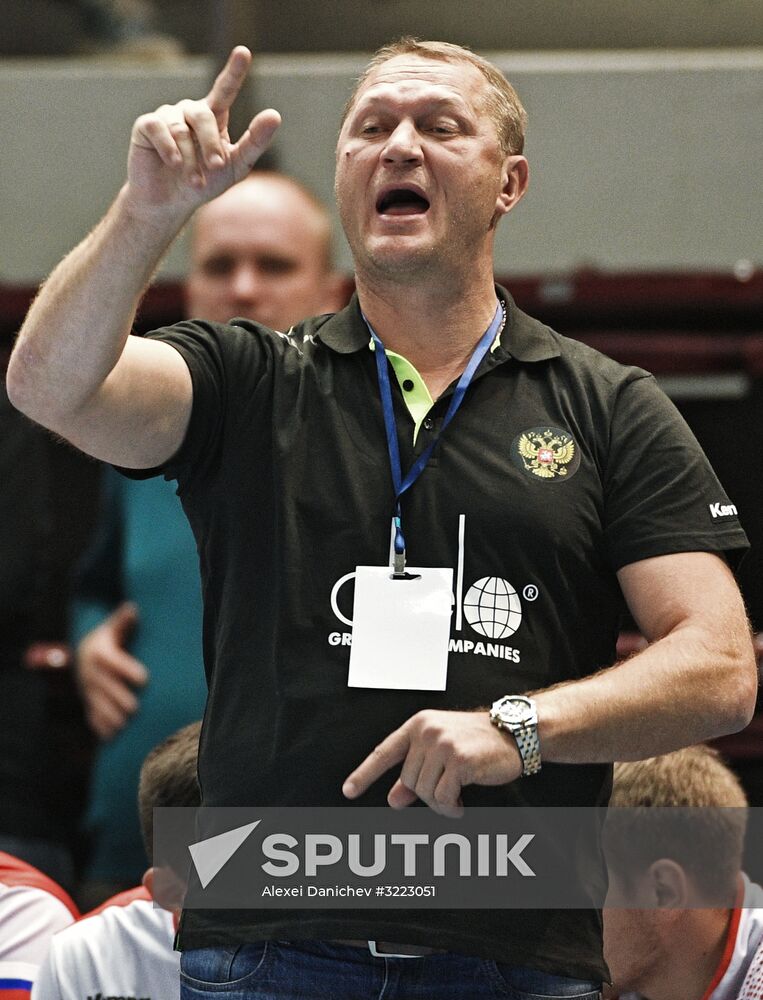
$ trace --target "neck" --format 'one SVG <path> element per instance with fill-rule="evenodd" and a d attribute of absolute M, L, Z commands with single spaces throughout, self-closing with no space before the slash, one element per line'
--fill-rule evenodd
<path fill-rule="evenodd" d="M 649 975 L 649 981 L 639 984 L 638 993 L 652 1000 L 702 1000 L 714 976 L 723 956 L 732 911 L 716 909 L 696 909 L 684 911 L 686 920 L 676 927 L 678 931 L 662 962 L 656 963 Z"/>
<path fill-rule="evenodd" d="M 437 396 L 465 367 L 476 345 L 493 318 L 496 302 L 492 272 L 487 272 L 479 281 L 471 280 L 461 286 L 454 284 L 445 287 L 431 282 L 407 285 L 391 282 L 375 281 L 360 275 L 356 277 L 358 296 L 364 314 L 387 349 L 403 355 L 418 369 L 433 396 Z"/>

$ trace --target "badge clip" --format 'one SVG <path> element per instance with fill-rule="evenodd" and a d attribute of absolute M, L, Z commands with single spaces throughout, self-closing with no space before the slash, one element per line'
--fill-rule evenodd
<path fill-rule="evenodd" d="M 396 580 L 412 580 L 421 579 L 421 575 L 408 572 L 405 568 L 405 548 L 400 552 L 395 552 L 393 560 L 393 571 L 391 575 L 391 579 Z"/>
<path fill-rule="evenodd" d="M 392 578 L 397 579 L 406 578 L 407 575 L 405 571 L 405 550 L 404 548 L 400 551 L 395 551 L 393 558 L 393 569 Z"/>

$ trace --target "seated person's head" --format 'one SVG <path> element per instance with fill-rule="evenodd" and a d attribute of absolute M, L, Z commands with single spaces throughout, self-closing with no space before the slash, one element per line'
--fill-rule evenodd
<path fill-rule="evenodd" d="M 197 776 L 198 750 L 201 722 L 194 722 L 177 731 L 151 750 L 145 759 L 141 769 L 138 798 L 141 830 L 147 856 L 152 865 L 144 875 L 143 883 L 158 903 L 168 909 L 176 910 L 182 904 L 182 892 L 179 879 L 175 880 L 165 870 L 160 874 L 161 891 L 157 897 L 157 869 L 153 868 L 154 809 L 165 807 L 199 807 L 201 799 Z"/>
<path fill-rule="evenodd" d="M 746 797 L 738 780 L 713 749 L 701 745 L 642 761 L 616 764 L 613 790 L 604 838 L 610 885 L 604 916 L 605 954 L 616 989 L 649 995 L 650 984 L 666 978 L 672 960 L 695 947 L 710 964 L 710 953 L 722 947 L 730 911 L 739 887 L 746 821 Z"/>

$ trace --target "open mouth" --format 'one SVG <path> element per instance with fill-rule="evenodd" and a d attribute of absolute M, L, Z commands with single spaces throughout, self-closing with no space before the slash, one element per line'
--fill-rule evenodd
<path fill-rule="evenodd" d="M 429 201 L 418 191 L 408 188 L 395 188 L 383 192 L 377 202 L 376 208 L 378 213 L 383 215 L 398 216 L 413 215 L 425 213 L 430 206 Z"/>

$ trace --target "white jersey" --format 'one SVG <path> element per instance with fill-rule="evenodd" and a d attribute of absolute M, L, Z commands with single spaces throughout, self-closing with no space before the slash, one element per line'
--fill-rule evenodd
<path fill-rule="evenodd" d="M 752 978 L 755 978 L 755 967 L 761 968 L 763 964 L 763 887 L 750 882 L 744 875 L 744 895 L 741 909 L 734 909 L 729 936 L 723 958 L 710 989 L 706 995 L 707 1000 L 757 1000 L 763 996 L 763 981 L 758 991 L 753 990 Z"/>
<path fill-rule="evenodd" d="M 71 925 L 79 914 L 74 904 L 60 887 L 37 869 L 5 853 L 0 853 L 0 1000 L 19 1000 L 28 996 L 40 965 L 47 953 L 50 941 L 55 933 Z"/>
<path fill-rule="evenodd" d="M 763 946 L 760 946 L 749 968 L 740 993 L 740 1000 L 760 1000 L 763 996 Z"/>
<path fill-rule="evenodd" d="M 174 925 L 171 913 L 154 906 L 144 889 L 116 897 L 91 915 L 54 937 L 46 960 L 40 969 L 32 993 L 32 1000 L 132 1000 L 178 1000 L 180 995 L 179 976 L 179 954 L 174 951 Z M 143 897 L 125 901 L 130 895 Z"/>
<path fill-rule="evenodd" d="M 723 954 L 711 982 L 701 1000 L 763 1000 L 763 889 L 743 875 L 743 889 L 741 905 L 733 910 Z M 620 1000 L 642 1000 L 638 993 L 621 994 Z"/>

